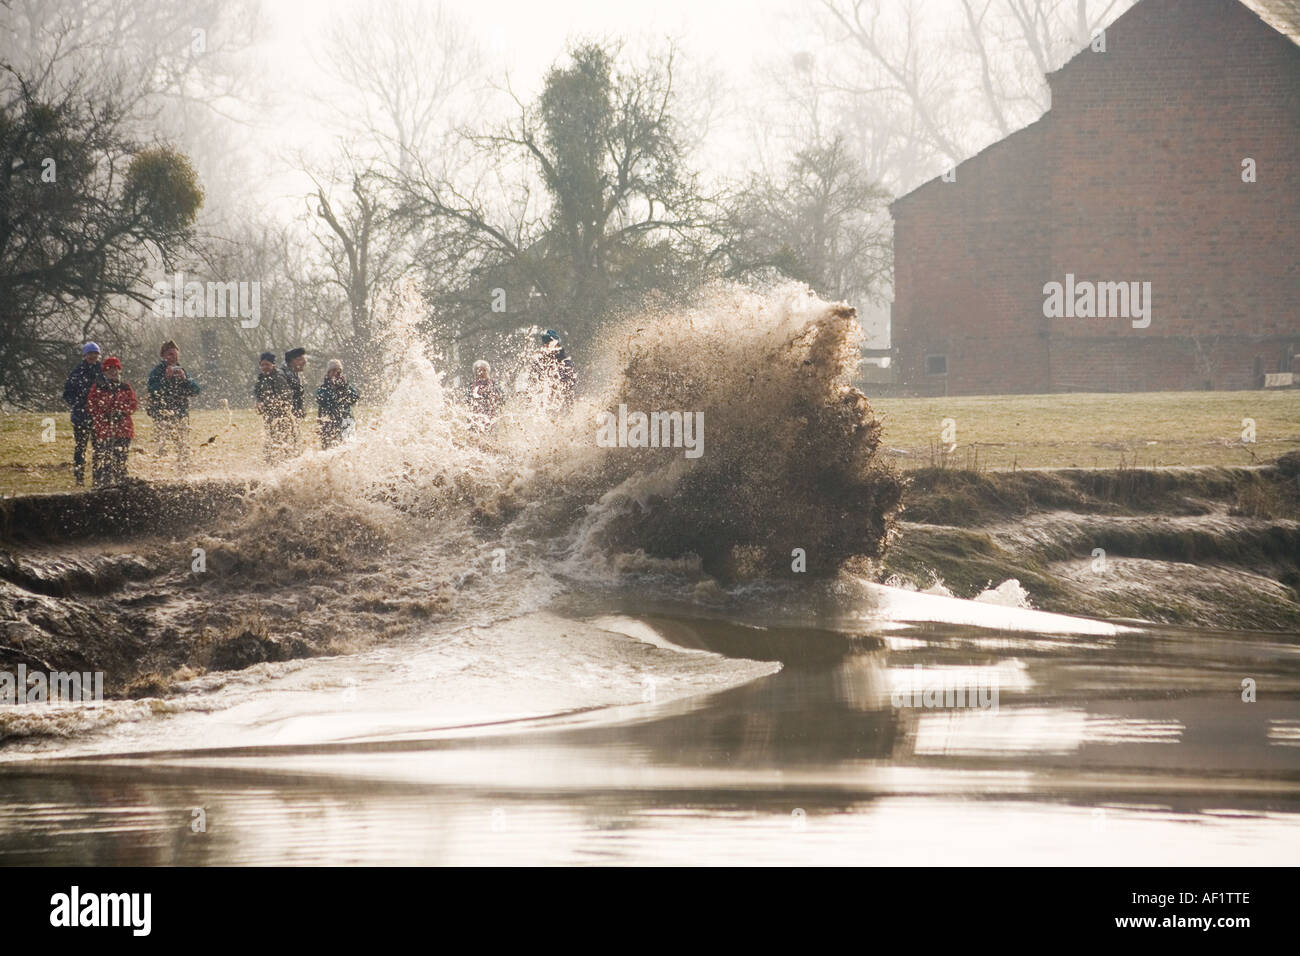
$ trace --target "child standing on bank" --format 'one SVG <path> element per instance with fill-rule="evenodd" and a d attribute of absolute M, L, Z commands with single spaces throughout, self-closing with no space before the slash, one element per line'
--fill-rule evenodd
<path fill-rule="evenodd" d="M 121 360 L 110 355 L 103 360 L 100 373 L 87 398 L 87 406 L 92 419 L 96 440 L 93 470 L 93 485 L 99 487 L 123 483 L 127 476 L 127 465 L 130 445 L 134 435 L 132 414 L 138 407 L 136 395 L 131 385 L 121 378 Z"/>

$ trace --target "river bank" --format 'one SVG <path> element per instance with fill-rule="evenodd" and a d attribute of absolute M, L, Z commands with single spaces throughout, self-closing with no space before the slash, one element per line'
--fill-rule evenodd
<path fill-rule="evenodd" d="M 923 589 L 937 584 L 959 597 L 971 597 L 1012 577 L 1020 582 L 1034 607 L 1062 613 L 1180 625 L 1300 632 L 1300 456 L 1290 454 L 1264 466 L 1101 470 L 1072 469 L 983 473 L 938 469 L 913 470 L 897 535 L 883 563 L 883 574 Z"/>
<path fill-rule="evenodd" d="M 293 534 L 284 515 L 270 517 L 265 533 L 277 549 L 262 555 L 249 554 L 249 539 L 211 538 L 210 531 L 262 520 L 249 512 L 249 484 L 215 482 L 159 484 L 138 482 L 122 488 L 10 498 L 0 502 L 0 666 L 57 671 L 103 671 L 109 697 L 155 697 L 198 674 L 302 657 L 355 652 L 454 617 L 462 594 L 484 583 L 452 554 L 432 554 L 428 542 L 389 540 L 370 551 L 351 533 L 347 553 L 330 553 L 327 537 Z M 1286 632 L 1300 632 L 1300 456 L 1286 456 L 1274 463 L 1254 467 L 973 472 L 929 467 L 910 472 L 904 508 L 885 557 L 866 571 L 880 582 L 969 598 L 1001 585 L 1000 598 L 1059 613 L 1177 625 Z M 472 540 L 442 546 L 474 548 Z"/>

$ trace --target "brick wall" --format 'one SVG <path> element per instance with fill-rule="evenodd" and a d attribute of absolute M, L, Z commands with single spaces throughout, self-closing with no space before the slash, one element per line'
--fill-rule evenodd
<path fill-rule="evenodd" d="M 1245 389 L 1262 387 L 1262 374 L 1283 370 L 1289 341 L 1276 339 L 1260 341 L 1252 337 L 1133 338 L 1129 339 L 1075 337 L 1052 340 L 1050 352 L 1051 378 L 1055 391 L 1171 391 L 1213 389 Z"/>
<path fill-rule="evenodd" d="M 901 379 L 935 392 L 1040 391 L 1047 389 L 1046 323 L 1026 314 L 1024 306 L 1042 285 L 1037 279 L 1046 263 L 1046 180 L 1042 175 L 1043 128 L 1041 122 L 1025 128 L 960 165 L 954 182 L 933 181 L 909 195 L 906 215 L 895 214 L 895 297 L 891 329 Z M 931 353 L 945 356 L 948 370 L 945 376 L 926 375 L 925 360 Z M 1008 376 L 1007 359 L 1014 356 L 1017 369 Z"/>
<path fill-rule="evenodd" d="M 895 203 L 895 297 L 892 332 L 902 381 L 936 393 L 1036 392 L 1094 387 L 1098 390 L 1259 387 L 1257 370 L 1278 371 L 1300 336 L 1300 49 L 1234 0 L 1142 0 L 1108 29 L 1106 53 L 1082 52 L 1050 78 L 1053 106 L 1042 119 L 961 164 L 954 182 L 932 181 Z M 1043 318 L 1043 283 L 1064 280 L 1067 272 L 1088 281 L 1151 281 L 1152 324 L 1136 330 L 1127 318 Z M 946 355 L 946 376 L 925 375 L 925 356 Z M 1241 182 L 1241 160 L 1256 160 L 1257 182 Z"/>

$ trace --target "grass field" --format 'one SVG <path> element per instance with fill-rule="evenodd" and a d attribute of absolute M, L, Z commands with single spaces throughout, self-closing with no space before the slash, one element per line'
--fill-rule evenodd
<path fill-rule="evenodd" d="M 887 456 L 904 468 L 938 464 L 979 470 L 1048 467 L 1112 468 L 1118 466 L 1223 465 L 1250 464 L 1300 449 L 1300 390 L 1274 391 L 988 396 L 914 399 L 886 398 L 872 400 L 885 425 L 884 440 Z M 72 431 L 65 411 L 4 413 L 0 420 L 0 495 L 72 490 Z M 252 410 L 200 411 L 192 414 L 193 475 L 232 478 L 255 477 L 263 471 L 261 457 L 262 425 Z M 152 421 L 138 412 L 130 473 L 147 480 L 175 478 L 175 463 L 159 461 L 153 454 Z M 1243 442 L 1243 419 L 1254 421 L 1255 443 Z M 956 442 L 944 442 L 944 419 L 951 419 Z M 315 422 L 309 419 L 306 432 L 315 441 Z M 42 440 L 50 434 L 49 419 L 54 421 L 54 442 Z M 357 416 L 361 426 L 370 417 L 363 408 Z"/>
<path fill-rule="evenodd" d="M 879 398 L 872 403 L 884 421 L 884 444 L 903 467 L 936 464 L 983 469 L 1055 467 L 1110 468 L 1118 466 L 1229 465 L 1262 462 L 1300 448 L 1300 390 L 977 396 L 914 399 Z M 943 419 L 953 420 L 956 448 L 949 453 L 942 439 Z M 1242 441 L 1247 418 L 1254 422 L 1254 443 Z"/>

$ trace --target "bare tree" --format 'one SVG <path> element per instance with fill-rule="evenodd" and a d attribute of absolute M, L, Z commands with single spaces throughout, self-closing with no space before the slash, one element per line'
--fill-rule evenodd
<path fill-rule="evenodd" d="M 41 94 L 10 66 L 0 69 L 0 224 L 0 368 L 0 398 L 23 403 L 37 402 L 56 377 L 58 367 L 73 344 L 92 333 L 120 329 L 132 306 L 149 304 L 148 278 L 154 266 L 172 267 L 192 248 L 194 223 L 204 195 L 189 159 L 172 149 L 143 145 L 126 133 L 122 110 L 110 100 L 72 88 L 53 98 Z"/>
<path fill-rule="evenodd" d="M 173 143 L 190 157 L 203 182 L 207 198 L 198 228 L 205 233 L 235 219 L 240 196 L 247 196 L 254 180 L 247 175 L 249 127 L 269 112 L 271 86 L 263 82 L 254 44 L 263 28 L 260 0 L 9 0 L 0 6 L 0 60 L 13 65 L 47 96 L 74 87 L 122 106 L 124 127 L 139 139 Z"/>
<path fill-rule="evenodd" d="M 186 274 L 190 279 L 258 282 L 259 320 L 256 324 L 220 317 L 192 318 L 180 323 L 150 315 L 146 309 L 131 330 L 133 346 L 125 350 L 136 367 L 144 367 L 156 360 L 158 342 L 174 338 L 184 353 L 195 357 L 204 378 L 203 402 L 211 404 L 225 400 L 237 408 L 251 405 L 251 385 L 259 353 L 270 350 L 279 356 L 291 347 L 306 346 L 314 353 L 343 354 L 347 331 L 345 299 L 338 289 L 320 277 L 324 264 L 312 238 L 299 224 L 246 225 L 223 237 L 213 237 L 187 267 Z"/>
<path fill-rule="evenodd" d="M 902 191 L 946 166 L 954 166 L 983 145 L 1024 125 L 1047 109 L 1049 93 L 1044 77 L 1089 43 L 1092 34 L 1132 4 L 1133 0 L 950 0 L 947 19 L 935 16 L 935 7 L 920 0 L 819 0 L 823 35 L 845 56 L 826 56 L 831 68 L 820 80 L 823 90 L 839 95 L 844 110 L 866 112 L 889 123 L 889 128 L 905 142 L 893 153 L 915 164 L 890 170 L 879 178 Z"/>
<path fill-rule="evenodd" d="M 373 380 L 383 372 L 385 357 L 375 353 L 377 334 L 373 311 L 376 299 L 415 266 L 408 247 L 410 221 L 398 215 L 386 187 L 386 180 L 373 169 L 348 156 L 341 171 L 327 178 L 312 174 L 315 190 L 310 197 L 312 232 L 321 250 L 326 281 L 341 291 L 347 307 L 346 332 L 341 335 L 341 349 L 347 358 L 358 366 L 363 376 Z"/>
<path fill-rule="evenodd" d="M 323 68 L 342 86 L 342 96 L 329 99 L 329 105 L 345 124 L 345 137 L 354 144 L 365 142 L 378 149 L 378 156 L 408 175 L 420 159 L 431 163 L 436 150 L 445 145 L 445 135 L 467 117 L 483 85 L 481 53 L 467 27 L 441 2 L 432 3 L 415 0 L 378 0 L 334 22 L 318 57 Z"/>
<path fill-rule="evenodd" d="M 260 0 L 8 0 L 0 6 L 0 59 L 12 64 L 39 87 L 49 83 L 59 86 L 74 81 L 90 94 L 110 94 L 130 118 L 152 131 L 175 114 L 175 107 L 199 107 L 212 116 L 233 118 L 236 105 L 259 100 L 256 74 L 250 69 L 249 51 L 261 27 Z"/>
<path fill-rule="evenodd" d="M 888 281 L 891 260 L 884 204 L 889 195 L 870 182 L 861 163 L 850 155 L 843 139 L 838 136 L 828 142 L 815 142 L 800 150 L 779 179 L 758 176 L 737 196 L 727 221 L 729 235 L 722 249 L 728 262 L 727 273 L 736 277 L 772 271 L 804 282 L 824 297 L 860 305 L 879 298 Z"/>

